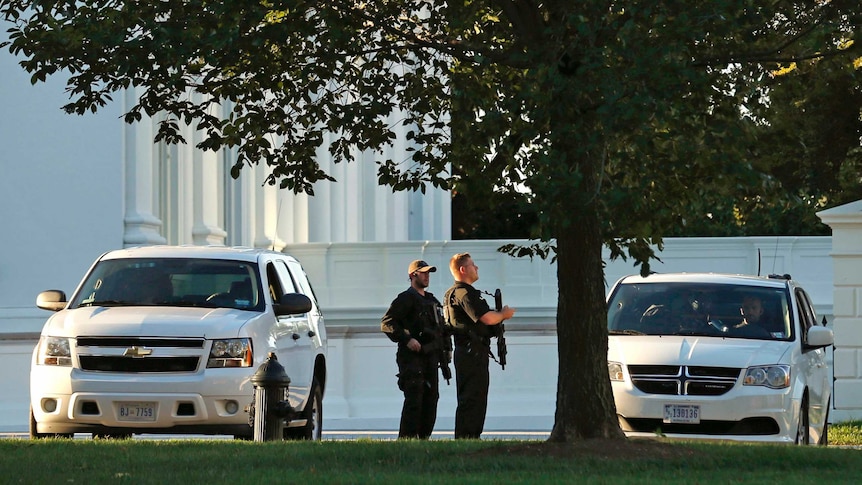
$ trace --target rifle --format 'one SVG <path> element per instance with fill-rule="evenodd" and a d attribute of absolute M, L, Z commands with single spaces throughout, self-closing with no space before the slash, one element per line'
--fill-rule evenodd
<path fill-rule="evenodd" d="M 497 325 L 493 326 L 494 330 L 494 335 L 497 340 L 497 347 L 498 361 L 504 371 L 507 361 L 506 357 L 507 355 L 507 346 L 505 338 L 505 328 L 503 322 L 501 322 Z M 495 306 L 496 311 L 502 311 L 503 307 L 501 290 L 497 288 L 494 294 Z"/>
<path fill-rule="evenodd" d="M 452 348 L 451 338 L 444 322 L 442 312 L 440 306 L 435 304 L 434 311 L 435 320 L 439 334 L 438 338 L 443 339 L 443 344 L 438 351 L 439 366 L 443 377 L 449 386 L 452 378 L 452 372 L 449 363 L 451 362 Z"/>

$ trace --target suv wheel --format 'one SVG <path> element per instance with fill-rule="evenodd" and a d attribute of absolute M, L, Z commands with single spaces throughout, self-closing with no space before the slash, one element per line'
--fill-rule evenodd
<path fill-rule="evenodd" d="M 322 438 L 322 423 L 323 419 L 322 396 L 322 391 L 316 379 L 312 384 L 310 399 L 303 412 L 303 416 L 306 420 L 306 425 L 298 428 L 285 428 L 284 433 L 284 438 L 288 440 L 307 440 L 320 441 Z"/>

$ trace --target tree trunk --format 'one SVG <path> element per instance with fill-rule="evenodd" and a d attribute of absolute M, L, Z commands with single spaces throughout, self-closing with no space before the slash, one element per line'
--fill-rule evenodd
<path fill-rule="evenodd" d="M 555 423 L 548 441 L 563 442 L 592 438 L 625 439 L 619 426 L 607 368 L 607 328 L 601 230 L 595 206 L 588 204 L 578 209 L 585 211 L 576 217 L 577 223 L 560 227 L 557 233 L 557 254 L 558 298 L 557 325 L 559 366 Z"/>

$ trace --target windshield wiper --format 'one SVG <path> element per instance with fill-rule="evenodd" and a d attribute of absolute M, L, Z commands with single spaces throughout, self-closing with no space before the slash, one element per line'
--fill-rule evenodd
<path fill-rule="evenodd" d="M 609 330 L 609 334 L 614 335 L 646 335 L 645 333 L 635 330 L 629 329 L 626 329 L 622 330 Z"/>
<path fill-rule="evenodd" d="M 141 305 L 137 302 L 124 301 L 118 300 L 94 300 L 90 301 L 82 302 L 78 307 L 101 306 L 109 307 L 114 306 L 128 306 Z"/>
<path fill-rule="evenodd" d="M 199 307 L 212 308 L 216 306 L 210 302 L 203 301 L 187 300 L 179 300 L 175 301 L 166 302 L 163 304 L 167 306 L 190 307 Z"/>

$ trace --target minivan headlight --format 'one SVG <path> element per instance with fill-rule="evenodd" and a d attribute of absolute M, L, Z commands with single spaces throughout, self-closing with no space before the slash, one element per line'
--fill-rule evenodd
<path fill-rule="evenodd" d="M 771 365 L 769 366 L 762 366 L 752 367 L 747 369 L 744 377 L 743 384 L 751 386 L 763 386 L 776 389 L 787 388 L 790 384 L 790 367 L 787 365 Z"/>
<path fill-rule="evenodd" d="M 611 381 L 624 381 L 623 375 L 623 371 L 622 366 L 619 362 L 610 362 L 609 360 L 608 365 L 609 376 Z"/>
<path fill-rule="evenodd" d="M 36 361 L 37 365 L 47 365 L 68 367 L 72 365 L 71 356 L 71 350 L 69 338 L 61 337 L 41 337 L 39 344 L 39 348 Z"/>
<path fill-rule="evenodd" d="M 207 368 L 221 368 L 250 367 L 253 362 L 253 357 L 251 341 L 249 338 L 239 338 L 235 339 L 224 339 L 214 340 L 211 349 L 207 364 Z"/>

